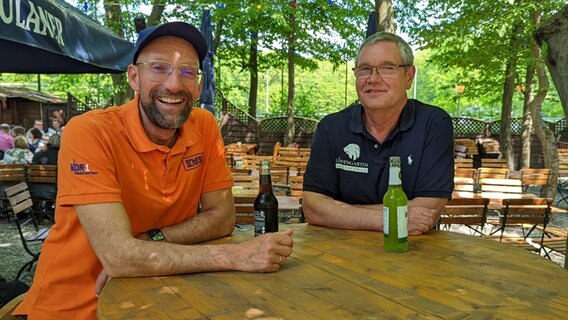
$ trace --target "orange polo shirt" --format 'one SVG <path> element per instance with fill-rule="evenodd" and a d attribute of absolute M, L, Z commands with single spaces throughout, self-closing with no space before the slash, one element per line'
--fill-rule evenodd
<path fill-rule="evenodd" d="M 172 149 L 157 145 L 150 141 L 142 127 L 137 98 L 123 106 L 94 111 L 73 118 L 65 128 L 58 160 L 59 166 L 56 222 L 43 246 L 32 286 L 24 301 L 16 310 L 15 314 L 28 314 L 28 319 L 96 319 L 97 299 L 95 295 L 95 281 L 102 268 L 77 217 L 74 205 L 110 202 L 122 202 L 131 222 L 133 236 L 154 228 L 161 228 L 179 223 L 195 216 L 199 200 L 202 193 L 232 188 L 232 177 L 224 156 L 224 146 L 219 128 L 210 112 L 202 109 L 193 109 L 188 120 L 181 129 L 179 138 Z"/>

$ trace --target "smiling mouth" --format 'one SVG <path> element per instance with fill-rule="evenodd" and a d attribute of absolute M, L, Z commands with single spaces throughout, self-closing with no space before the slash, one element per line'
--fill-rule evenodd
<path fill-rule="evenodd" d="M 157 97 L 156 99 L 161 102 L 163 103 L 170 104 L 179 104 L 183 102 L 184 102 L 184 98 L 168 97 Z"/>

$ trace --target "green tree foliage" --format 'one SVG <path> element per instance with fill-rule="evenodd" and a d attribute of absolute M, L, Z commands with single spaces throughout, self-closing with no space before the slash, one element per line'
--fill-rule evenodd
<path fill-rule="evenodd" d="M 467 88 L 460 99 L 465 105 L 462 110 L 478 109 L 483 113 L 482 117 L 490 117 L 494 106 L 501 106 L 506 61 L 513 56 L 517 57 L 516 72 L 516 84 L 522 87 L 526 67 L 531 57 L 529 46 L 535 26 L 531 24 L 531 12 L 537 7 L 542 10 L 544 20 L 561 8 L 566 3 L 557 0 L 543 1 L 530 0 L 520 1 L 511 0 L 505 1 L 467 0 L 434 0 L 426 2 L 418 0 L 402 0 L 397 2 L 395 11 L 399 28 L 408 35 L 422 49 L 432 49 L 428 62 L 444 73 L 454 76 L 453 84 L 462 83 Z M 558 117 L 558 113 L 551 110 L 558 110 L 555 106 L 559 101 L 555 92 L 551 90 L 542 107 L 546 117 Z M 517 36 L 521 39 L 519 47 L 510 48 L 510 39 L 516 22 L 521 22 L 525 25 Z M 522 94 L 515 94 L 513 112 L 515 116 L 522 116 Z M 443 90 L 444 100 L 450 102 L 453 95 L 450 84 L 446 83 L 447 90 Z M 455 107 L 447 110 L 455 112 Z M 496 117 L 500 118 L 500 110 Z"/>

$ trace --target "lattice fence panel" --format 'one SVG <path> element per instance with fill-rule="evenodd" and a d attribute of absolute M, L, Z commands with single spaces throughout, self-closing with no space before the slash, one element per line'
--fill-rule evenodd
<path fill-rule="evenodd" d="M 454 129 L 454 137 L 458 138 L 461 137 L 474 137 L 484 132 L 486 124 L 485 122 L 479 120 L 468 118 L 452 118 Z"/>

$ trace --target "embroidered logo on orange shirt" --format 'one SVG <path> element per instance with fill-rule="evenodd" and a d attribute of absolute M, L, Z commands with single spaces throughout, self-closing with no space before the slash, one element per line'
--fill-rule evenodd
<path fill-rule="evenodd" d="M 76 175 L 84 175 L 97 174 L 99 173 L 95 171 L 91 171 L 89 168 L 89 164 L 78 163 L 73 160 L 73 161 L 70 165 L 70 171 Z"/>
<path fill-rule="evenodd" d="M 199 154 L 193 155 L 182 159 L 183 164 L 186 171 L 194 169 L 198 167 L 202 164 L 203 160 L 203 155 L 204 154 L 200 153 Z"/>

